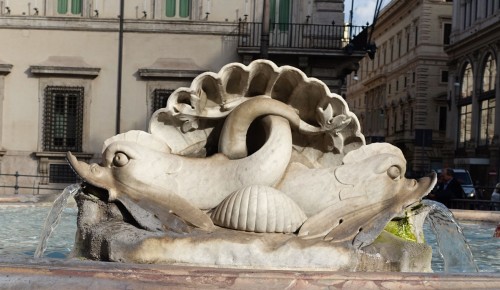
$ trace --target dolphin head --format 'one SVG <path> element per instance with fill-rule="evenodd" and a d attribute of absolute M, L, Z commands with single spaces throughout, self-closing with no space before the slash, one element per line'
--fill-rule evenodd
<path fill-rule="evenodd" d="M 96 187 L 107 190 L 109 194 L 109 201 L 113 201 L 117 199 L 117 195 L 124 190 L 134 188 L 138 190 L 152 184 L 153 179 L 159 187 L 163 183 L 169 183 L 170 187 L 175 186 L 175 182 L 171 180 L 165 181 L 167 177 L 166 173 L 174 171 L 179 167 L 176 159 L 170 160 L 165 160 L 169 154 L 142 147 L 136 143 L 128 141 L 117 141 L 112 143 L 104 150 L 100 164 L 90 164 L 80 161 L 70 152 L 67 153 L 67 158 L 71 166 L 78 175 L 87 183 Z M 165 178 L 157 178 L 158 172 L 163 173 Z"/>
<path fill-rule="evenodd" d="M 215 227 L 208 216 L 185 199 L 177 194 L 177 184 L 175 178 L 170 175 L 180 170 L 182 161 L 174 155 L 168 153 L 147 148 L 135 142 L 125 141 L 117 141 L 112 143 L 104 150 L 101 164 L 89 164 L 79 161 L 68 151 L 67 158 L 71 166 L 80 177 L 88 184 L 107 190 L 109 194 L 108 201 L 118 200 L 126 206 L 136 205 L 153 214 L 166 226 L 170 228 L 175 221 L 172 217 L 171 212 L 190 224 L 199 228 L 210 231 Z"/>

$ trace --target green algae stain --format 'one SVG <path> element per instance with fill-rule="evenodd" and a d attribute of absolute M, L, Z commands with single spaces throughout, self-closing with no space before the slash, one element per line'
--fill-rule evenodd
<path fill-rule="evenodd" d="M 411 241 L 413 242 L 417 242 L 417 239 L 412 228 L 412 226 L 409 221 L 408 217 L 407 217 L 400 219 L 391 221 L 386 225 L 385 230 L 390 233 L 405 240 Z"/>

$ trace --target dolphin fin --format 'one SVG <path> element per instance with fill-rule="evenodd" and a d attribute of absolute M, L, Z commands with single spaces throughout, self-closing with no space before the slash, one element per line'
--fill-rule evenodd
<path fill-rule="evenodd" d="M 321 237 L 325 237 L 331 230 L 344 222 L 346 217 L 351 211 L 355 210 L 356 205 L 364 203 L 365 196 L 358 196 L 360 197 L 350 198 L 349 201 L 354 206 L 345 206 L 347 205 L 345 201 L 341 201 L 329 206 L 317 214 L 310 217 L 306 220 L 302 226 L 299 231 L 298 236 L 307 239 L 312 239 Z"/>
<path fill-rule="evenodd" d="M 129 196 L 135 203 L 144 209 L 154 214 L 163 224 L 167 225 L 173 221 L 169 209 L 177 216 L 184 220 L 186 222 L 196 227 L 206 231 L 212 231 L 216 228 L 209 216 L 183 198 L 172 192 L 166 193 L 165 190 L 151 185 L 144 194 L 140 194 L 140 198 L 133 198 Z M 127 192 L 122 192 L 121 195 L 127 195 Z"/>
<path fill-rule="evenodd" d="M 352 245 L 356 248 L 360 248 L 371 244 L 383 230 L 389 221 L 401 211 L 401 208 L 396 210 L 397 206 L 390 199 L 380 203 L 361 208 L 347 215 L 344 222 L 330 231 L 324 238 L 325 240 L 334 241 L 352 241 Z"/>
<path fill-rule="evenodd" d="M 298 235 L 306 239 L 323 237 L 326 241 L 337 242 L 352 241 L 352 245 L 357 248 L 368 245 L 375 240 L 385 227 L 388 222 L 402 210 L 400 206 L 398 210 L 398 204 L 389 199 L 379 203 L 354 207 L 346 206 L 345 202 L 341 201 L 333 205 L 328 207 L 321 212 L 308 219 L 301 228 Z M 350 204 L 356 204 L 353 199 L 349 199 Z M 360 201 L 367 197 L 355 197 Z"/>
<path fill-rule="evenodd" d="M 140 227 L 146 230 L 155 232 L 156 231 L 161 231 L 162 227 L 162 223 L 151 213 L 145 210 L 139 206 L 134 202 L 124 195 L 122 195 L 117 198 L 130 214 Z"/>
<path fill-rule="evenodd" d="M 154 232 L 159 231 L 163 231 L 164 227 L 169 230 L 170 230 L 179 234 L 187 233 L 191 232 L 191 227 L 186 224 L 183 220 L 173 214 L 169 213 L 162 215 L 162 222 L 157 218 L 154 213 L 148 212 L 150 211 L 144 209 L 136 203 L 124 195 L 119 195 L 117 199 L 127 210 L 140 227 L 146 230 Z"/>

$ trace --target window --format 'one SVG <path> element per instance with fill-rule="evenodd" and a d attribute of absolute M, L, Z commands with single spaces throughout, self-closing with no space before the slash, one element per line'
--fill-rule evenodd
<path fill-rule="evenodd" d="M 449 45 L 450 43 L 450 36 L 452 28 L 452 25 L 449 23 L 445 23 L 443 27 L 443 44 L 445 45 Z"/>
<path fill-rule="evenodd" d="M 57 13 L 60 14 L 68 14 L 68 11 L 69 12 L 74 15 L 78 15 L 82 13 L 82 0 L 57 0 Z"/>
<path fill-rule="evenodd" d="M 394 44 L 394 40 L 392 37 L 390 40 L 390 61 L 393 61 L 393 57 L 394 55 L 393 56 L 394 47 L 393 49 Z"/>
<path fill-rule="evenodd" d="M 168 17 L 173 17 L 188 18 L 190 15 L 191 5 L 191 1 L 189 0 L 166 0 L 165 7 L 165 16 Z"/>
<path fill-rule="evenodd" d="M 165 108 L 167 103 L 167 101 L 173 91 L 174 90 L 160 89 L 155 89 L 153 92 L 152 108 L 152 112 L 154 112 L 159 109 L 161 108 Z"/>
<path fill-rule="evenodd" d="M 290 22 L 290 17 L 291 5 L 290 0 L 270 0 L 270 16 L 271 30 L 274 30 L 274 24 L 279 22 L 279 27 L 278 27 L 280 31 L 288 31 L 288 25 Z"/>
<path fill-rule="evenodd" d="M 459 109 L 459 134 L 458 138 L 459 142 L 458 147 L 462 148 L 466 147 L 467 143 L 471 141 L 471 133 L 472 111 L 472 104 L 466 104 L 468 105 L 461 106 Z"/>
<path fill-rule="evenodd" d="M 441 131 L 446 131 L 447 115 L 447 107 L 439 107 L 439 122 L 438 129 Z"/>
<path fill-rule="evenodd" d="M 78 177 L 71 168 L 68 164 L 50 164 L 49 167 L 49 182 L 52 183 L 77 183 L 80 181 Z"/>
<path fill-rule="evenodd" d="M 496 61 L 493 59 L 491 53 L 486 59 L 484 66 L 482 82 L 482 92 L 489 92 L 495 90 L 496 70 Z"/>
<path fill-rule="evenodd" d="M 480 102 L 480 113 L 479 136 L 479 145 L 486 146 L 491 144 L 494 132 L 495 112 L 496 103 L 494 89 L 495 91 L 496 71 L 496 63 L 491 54 L 489 54 L 483 64 L 483 74 L 481 87 L 481 91 L 479 96 Z"/>
<path fill-rule="evenodd" d="M 84 91 L 83 87 L 66 87 L 48 86 L 45 90 L 45 103 L 44 112 L 43 135 L 43 147 L 45 151 L 57 151 L 62 152 L 67 151 L 82 152 L 83 112 L 83 101 Z"/>
<path fill-rule="evenodd" d="M 472 96 L 473 86 L 473 78 L 472 67 L 470 63 L 467 63 L 467 64 L 464 70 L 462 79 L 461 88 L 461 98 L 465 98 L 470 97 Z"/>
<path fill-rule="evenodd" d="M 397 36 L 398 53 L 398 57 L 401 57 L 401 50 L 402 40 L 402 36 L 400 32 Z"/>
<path fill-rule="evenodd" d="M 408 27 L 405 29 L 406 39 L 406 52 L 408 52 L 410 48 L 410 27 Z"/>
<path fill-rule="evenodd" d="M 493 98 L 491 99 L 483 100 L 480 104 L 480 112 L 479 145 L 490 145 L 493 138 L 494 133 L 495 113 L 495 99 Z"/>
<path fill-rule="evenodd" d="M 414 41 L 415 45 L 414 44 L 415 48 L 418 44 L 418 27 L 416 23 L 415 28 L 415 37 Z"/>
<path fill-rule="evenodd" d="M 387 53 L 386 48 L 387 47 L 386 43 L 384 43 L 383 48 L 383 63 L 384 65 L 388 62 L 386 62 L 386 57 Z"/>
<path fill-rule="evenodd" d="M 447 83 L 448 81 L 448 71 L 441 71 L 441 78 L 440 82 L 443 83 Z"/>

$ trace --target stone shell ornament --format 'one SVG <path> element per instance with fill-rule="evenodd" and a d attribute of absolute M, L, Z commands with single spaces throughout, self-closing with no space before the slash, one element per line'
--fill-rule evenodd
<path fill-rule="evenodd" d="M 225 199 L 212 213 L 211 217 L 215 224 L 222 227 L 238 230 L 262 233 L 293 233 L 300 227 L 307 218 L 304 213 L 294 201 L 281 192 L 271 187 L 255 185 L 243 188 L 236 191 Z"/>
<path fill-rule="evenodd" d="M 164 140 L 172 149 L 172 153 L 185 155 L 186 148 L 200 148 L 208 144 L 207 136 L 213 134 L 214 124 L 225 118 L 237 107 L 243 103 L 255 98 L 267 97 L 281 102 L 293 108 L 304 123 L 310 125 L 310 134 L 301 134 L 293 144 L 300 151 L 312 143 L 320 144 L 321 155 L 335 155 L 324 159 L 335 159 L 336 162 L 323 163 L 319 166 L 339 165 L 343 155 L 364 145 L 366 140 L 360 130 L 360 124 L 354 113 L 350 111 L 346 103 L 341 96 L 331 92 L 327 85 L 320 80 L 306 75 L 299 69 L 289 66 L 278 67 L 273 62 L 266 60 L 256 60 L 247 65 L 235 62 L 222 67 L 218 73 L 206 72 L 195 78 L 189 87 L 181 87 L 174 91 L 170 96 L 165 108 L 157 110 L 151 118 L 149 129 L 152 134 Z"/>

